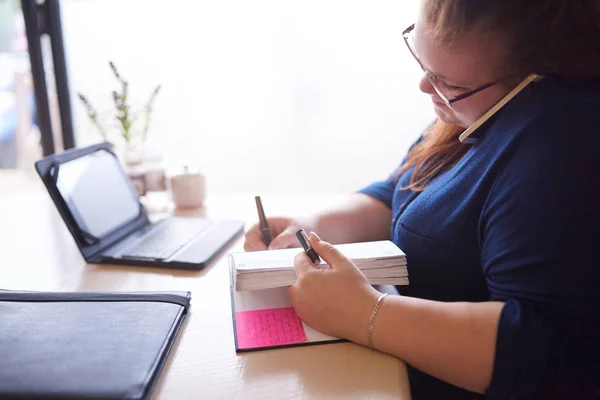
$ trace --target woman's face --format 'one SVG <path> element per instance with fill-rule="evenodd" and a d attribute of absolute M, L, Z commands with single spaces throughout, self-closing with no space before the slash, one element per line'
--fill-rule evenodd
<path fill-rule="evenodd" d="M 425 69 L 437 77 L 436 84 L 449 99 L 503 78 L 506 74 L 501 67 L 506 59 L 503 46 L 491 34 L 481 33 L 469 33 L 454 41 L 451 47 L 432 38 L 424 23 L 419 21 L 415 24 L 414 33 L 414 48 L 419 59 Z M 420 90 L 430 95 L 437 115 L 444 122 L 461 126 L 465 128 L 471 125 L 511 90 L 509 86 L 499 83 L 487 88 L 471 96 L 453 103 L 451 109 L 441 98 L 432 85 L 428 77 L 424 75 L 420 82 Z"/>

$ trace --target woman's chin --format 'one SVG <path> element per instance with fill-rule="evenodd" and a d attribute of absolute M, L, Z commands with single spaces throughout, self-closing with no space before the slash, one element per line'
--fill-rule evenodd
<path fill-rule="evenodd" d="M 457 124 L 456 118 L 454 116 L 450 111 L 445 108 L 448 108 L 444 105 L 439 105 L 434 103 L 434 110 L 439 119 L 444 122 L 450 124 Z"/>

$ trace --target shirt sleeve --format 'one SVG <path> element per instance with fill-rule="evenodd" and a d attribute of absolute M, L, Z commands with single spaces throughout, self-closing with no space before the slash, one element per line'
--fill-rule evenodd
<path fill-rule="evenodd" d="M 486 395 L 486 399 L 598 399 L 600 395 L 600 267 L 598 248 L 600 244 L 600 137 L 598 130 L 600 119 L 596 103 L 588 107 L 581 105 L 533 120 L 517 139 L 504 169 L 498 176 L 484 207 L 480 222 L 480 240 L 482 263 L 492 300 L 505 301 L 499 322 L 492 380 Z"/>
<path fill-rule="evenodd" d="M 406 155 L 402 162 L 398 166 L 385 180 L 377 181 L 359 190 L 358 193 L 363 193 L 380 201 L 385 204 L 388 208 L 392 209 L 392 202 L 394 193 L 400 177 L 398 173 L 399 168 L 403 165 L 406 160 Z M 409 151 L 417 144 L 422 141 L 424 136 L 422 135 L 410 146 Z M 412 173 L 412 169 L 404 173 L 407 174 Z"/>
<path fill-rule="evenodd" d="M 393 195 L 397 181 L 393 172 L 386 180 L 378 181 L 371 184 L 359 190 L 358 193 L 365 194 L 380 201 L 385 204 L 388 208 L 392 208 Z"/>

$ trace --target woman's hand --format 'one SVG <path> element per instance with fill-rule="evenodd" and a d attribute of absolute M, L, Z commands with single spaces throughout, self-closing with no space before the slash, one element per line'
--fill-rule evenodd
<path fill-rule="evenodd" d="M 365 276 L 353 263 L 330 244 L 321 240 L 317 235 L 311 232 L 310 236 L 311 246 L 328 265 L 314 266 L 307 255 L 303 252 L 297 255 L 294 262 L 297 279 L 296 283 L 288 288 L 293 305 L 299 317 L 305 322 L 320 332 L 333 336 L 344 338 L 362 344 L 366 344 L 369 319 L 377 298 L 380 293 L 372 287 Z"/>
<path fill-rule="evenodd" d="M 269 249 L 281 249 L 295 247 L 301 247 L 295 235 L 296 231 L 302 228 L 307 229 L 312 229 L 301 222 L 295 220 L 290 218 L 280 217 L 275 217 L 271 218 L 267 218 L 272 239 Z M 257 222 L 246 233 L 245 238 L 244 249 L 248 251 L 267 250 L 267 247 L 263 241 L 262 235 L 260 230 L 260 226 Z"/>

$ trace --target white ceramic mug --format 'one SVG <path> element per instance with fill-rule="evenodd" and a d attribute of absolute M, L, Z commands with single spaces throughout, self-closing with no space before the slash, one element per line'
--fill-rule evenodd
<path fill-rule="evenodd" d="M 201 207 L 205 199 L 206 194 L 205 189 L 205 178 L 203 174 L 199 172 L 192 172 L 186 166 L 182 172 L 178 173 L 171 176 L 169 181 L 170 185 L 172 200 L 177 208 L 196 208 Z"/>

